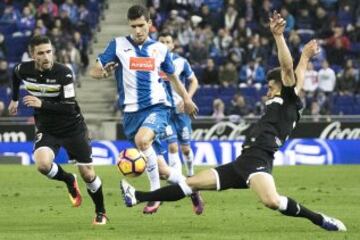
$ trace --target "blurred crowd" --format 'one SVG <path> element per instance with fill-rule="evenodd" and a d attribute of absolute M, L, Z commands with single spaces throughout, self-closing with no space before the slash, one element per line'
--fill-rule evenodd
<path fill-rule="evenodd" d="M 154 26 L 151 30 L 152 37 L 156 38 L 160 31 L 170 32 L 177 38 L 175 51 L 181 55 L 188 58 L 203 88 L 209 87 L 232 88 L 238 89 L 232 99 L 214 94 L 212 115 L 227 115 L 236 113 L 243 116 L 254 114 L 259 114 L 263 100 L 260 96 L 249 96 L 242 94 L 242 88 L 249 88 L 262 89 L 266 84 L 266 71 L 278 65 L 275 46 L 268 25 L 270 13 L 275 10 L 279 11 L 286 21 L 285 35 L 296 65 L 299 59 L 303 45 L 311 39 L 316 38 L 321 46 L 321 52 L 308 66 L 302 98 L 306 106 L 305 114 L 359 114 L 354 109 L 343 111 L 332 107 L 338 96 L 355 96 L 360 90 L 359 73 L 360 33 L 360 1 L 354 0 L 254 0 L 148 0 L 146 4 L 149 8 Z M 204 112 L 205 116 L 212 113 Z M 246 104 L 247 99 L 252 104 Z"/>
<path fill-rule="evenodd" d="M 41 35 L 47 35 L 51 40 L 56 50 L 55 55 L 56 60 L 68 66 L 73 72 L 77 86 L 81 86 L 80 76 L 87 70 L 89 62 L 89 52 L 91 49 L 91 44 L 94 39 L 95 34 L 99 27 L 98 23 L 102 15 L 105 0 L 4 0 L 0 2 L 0 88 L 5 89 L 10 87 L 11 81 L 11 70 L 16 63 L 32 60 L 30 54 L 27 48 L 28 41 L 32 36 Z M 10 90 L 1 90 L 0 106 L 0 113 L 5 114 L 1 107 L 7 100 L 3 99 Z"/>

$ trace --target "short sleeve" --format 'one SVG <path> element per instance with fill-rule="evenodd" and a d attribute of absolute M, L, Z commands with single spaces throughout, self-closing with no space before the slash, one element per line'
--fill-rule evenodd
<path fill-rule="evenodd" d="M 161 66 L 160 66 L 162 71 L 163 71 L 167 74 L 174 74 L 175 72 L 175 68 L 172 60 L 171 59 L 170 52 L 168 51 L 167 50 L 166 55 L 164 60 L 161 64 Z"/>
<path fill-rule="evenodd" d="M 117 58 L 116 53 L 116 42 L 114 38 L 113 40 L 109 42 L 108 46 L 106 48 L 103 53 L 99 54 L 98 59 L 97 59 L 102 66 L 103 66 L 110 62 L 115 61 L 116 61 Z"/>

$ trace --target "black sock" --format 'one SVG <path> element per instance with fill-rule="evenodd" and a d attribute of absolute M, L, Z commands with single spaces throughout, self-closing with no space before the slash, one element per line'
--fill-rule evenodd
<path fill-rule="evenodd" d="M 287 208 L 286 210 L 279 211 L 283 214 L 287 216 L 300 217 L 306 218 L 313 222 L 314 224 L 318 225 L 322 225 L 323 219 L 323 217 L 319 214 L 314 212 L 299 204 L 294 200 L 288 197 L 288 201 Z"/>
<path fill-rule="evenodd" d="M 64 181 L 66 184 L 71 185 L 74 180 L 74 178 L 73 174 L 65 172 L 61 166 L 55 163 L 53 164 L 56 164 L 58 168 L 58 172 L 56 174 L 52 179 L 54 179 L 60 181 Z"/>
<path fill-rule="evenodd" d="M 105 213 L 104 201 L 102 189 L 102 184 L 96 192 L 93 192 L 88 189 L 87 190 L 87 191 L 95 205 L 95 209 L 96 213 Z"/>
<path fill-rule="evenodd" d="M 135 194 L 136 199 L 141 202 L 152 201 L 176 201 L 181 199 L 185 197 L 185 195 L 183 191 L 180 186 L 177 184 L 175 185 L 170 185 L 151 192 L 144 192 L 136 191 Z"/>

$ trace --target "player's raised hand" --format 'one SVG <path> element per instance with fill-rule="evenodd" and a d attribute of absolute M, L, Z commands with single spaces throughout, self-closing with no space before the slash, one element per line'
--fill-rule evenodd
<path fill-rule="evenodd" d="M 9 103 L 8 110 L 10 115 L 13 116 L 17 114 L 18 106 L 18 101 L 15 101 L 11 100 L 10 105 Z"/>
<path fill-rule="evenodd" d="M 319 52 L 320 54 L 320 48 L 318 43 L 317 40 L 313 39 L 306 44 L 305 45 L 302 51 L 302 55 L 303 55 L 309 59 L 318 54 Z"/>
<path fill-rule="evenodd" d="M 193 118 L 195 118 L 198 112 L 198 108 L 194 102 L 190 99 L 186 100 L 184 100 L 184 108 L 185 112 L 191 116 Z"/>
<path fill-rule="evenodd" d="M 41 108 L 42 104 L 42 101 L 38 98 L 34 96 L 28 95 L 24 97 L 23 100 L 24 105 L 28 107 Z"/>
<path fill-rule="evenodd" d="M 271 17 L 269 18 L 270 22 L 269 27 L 270 25 L 270 29 L 273 35 L 282 35 L 284 32 L 286 24 L 286 22 L 277 11 L 274 11 Z"/>

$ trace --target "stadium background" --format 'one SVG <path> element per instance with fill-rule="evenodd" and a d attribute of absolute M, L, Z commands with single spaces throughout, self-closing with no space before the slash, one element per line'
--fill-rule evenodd
<path fill-rule="evenodd" d="M 156 38 L 160 31 L 169 31 L 177 37 L 175 51 L 189 59 L 200 84 L 198 91 L 194 98 L 201 112 L 193 125 L 193 146 L 197 165 L 213 165 L 231 161 L 241 150 L 241 143 L 247 130 L 259 117 L 264 109 L 264 95 L 266 91 L 265 75 L 268 69 L 278 64 L 273 40 L 266 24 L 270 13 L 275 9 L 280 11 L 287 20 L 286 34 L 296 64 L 303 45 L 314 37 L 321 43 L 322 52 L 312 61 L 312 65 L 307 72 L 302 99 L 306 107 L 303 118 L 293 136 L 277 155 L 275 165 L 327 165 L 360 164 L 360 104 L 360 70 L 360 2 L 355 0 L 170 0 L 127 1 L 123 0 L 31 0 L 2 0 L 0 4 L 0 164 L 32 164 L 32 142 L 35 132 L 31 110 L 20 103 L 19 116 L 9 117 L 6 108 L 10 100 L 11 75 L 13 66 L 22 61 L 28 61 L 27 43 L 32 35 L 49 35 L 56 48 L 56 59 L 70 67 L 76 76 L 77 97 L 93 138 L 94 159 L 97 164 L 114 164 L 118 152 L 129 145 L 124 139 L 121 126 L 121 114 L 116 104 L 115 83 L 112 78 L 103 81 L 93 80 L 87 75 L 87 70 L 112 37 L 129 33 L 126 18 L 126 11 L 133 3 L 143 3 L 149 7 L 153 24 L 150 37 Z M 349 173 L 349 179 L 344 179 L 344 189 L 358 192 L 359 180 L 359 166 L 336 169 L 329 166 L 317 169 L 320 180 Z M 19 169 L 6 165 L 1 165 L 3 181 L 7 181 L 8 171 L 14 171 L 14 177 Z M 315 175 L 307 167 L 297 166 L 310 179 Z M 99 168 L 112 179 L 120 176 L 106 168 Z M 57 161 L 62 164 L 67 162 L 66 154 L 62 151 Z M 354 235 L 343 236 L 337 239 L 360 239 Z M 357 207 L 351 219 L 357 219 L 360 213 Z M 352 201 L 345 209 L 355 206 Z M 11 233 L 7 232 L 6 239 L 11 239 Z M 328 192 L 337 196 L 338 190 Z M 309 186 L 317 187 L 315 180 Z M 288 167 L 280 171 L 280 177 Z M 349 197 L 360 197 L 355 193 Z M 12 239 L 26 239 L 22 236 Z M 21 95 L 27 94 L 22 88 Z M 5 206 L 2 212 L 9 211 Z M 325 239 L 324 235 L 316 239 Z M 27 169 L 19 171 L 36 171 Z M 294 175 L 292 167 L 289 172 Z"/>

